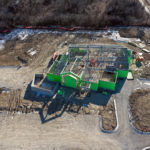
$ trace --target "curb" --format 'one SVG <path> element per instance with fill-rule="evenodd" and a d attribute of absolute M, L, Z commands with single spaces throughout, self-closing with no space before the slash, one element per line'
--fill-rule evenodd
<path fill-rule="evenodd" d="M 22 66 L 0 66 L 0 69 L 17 69 L 21 67 Z"/>
<path fill-rule="evenodd" d="M 129 116 L 129 123 L 131 127 L 137 133 L 142 135 L 150 135 L 150 132 L 144 132 L 144 131 L 139 130 L 139 129 L 135 128 L 135 126 L 133 125 L 134 121 L 131 120 L 133 118 L 131 117 L 132 116 L 130 111 L 130 106 L 128 111 L 129 113 L 128 113 L 129 115 L 128 116 Z M 131 121 L 130 120 L 131 120 Z"/>
<path fill-rule="evenodd" d="M 145 150 L 150 149 L 150 145 L 149 147 L 146 147 L 141 150 Z"/>
<path fill-rule="evenodd" d="M 137 133 L 143 135 L 150 135 L 150 132 L 145 132 L 140 130 L 136 128 L 135 128 L 134 124 L 133 126 L 134 121 L 131 121 L 130 124 L 132 129 Z"/>
<path fill-rule="evenodd" d="M 128 113 L 129 119 L 129 123 L 132 129 L 137 133 L 143 135 L 150 135 L 150 132 L 145 132 L 140 130 L 134 127 L 136 126 L 133 125 L 134 121 L 132 119 L 132 115 L 130 109 L 130 105 L 128 103 Z M 138 90 L 136 89 L 142 89 L 140 88 L 136 88 L 134 91 Z"/>
<path fill-rule="evenodd" d="M 116 104 L 116 100 L 114 98 L 114 101 L 115 113 L 117 125 L 115 129 L 110 131 L 104 130 L 102 126 L 102 120 L 101 116 L 99 116 L 100 126 L 100 130 L 104 133 L 112 134 L 113 133 L 117 132 L 118 128 L 119 128 L 119 124 L 118 117 Z"/>
<path fill-rule="evenodd" d="M 142 81 L 150 81 L 150 79 L 142 78 L 138 79 Z"/>

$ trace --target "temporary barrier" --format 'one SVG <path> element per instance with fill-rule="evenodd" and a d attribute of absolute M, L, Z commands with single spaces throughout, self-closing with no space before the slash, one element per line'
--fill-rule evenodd
<path fill-rule="evenodd" d="M 115 82 L 113 83 L 114 82 L 109 82 L 100 80 L 99 83 L 99 88 L 104 88 L 105 89 L 114 91 L 116 87 L 116 83 Z"/>
<path fill-rule="evenodd" d="M 131 63 L 132 55 L 131 50 L 128 50 L 128 63 L 130 64 Z"/>
<path fill-rule="evenodd" d="M 61 90 L 57 90 L 59 91 L 57 92 L 59 96 L 60 95 L 64 96 L 65 94 L 65 92 Z"/>
<path fill-rule="evenodd" d="M 62 85 L 67 86 L 65 87 L 77 88 L 79 83 L 79 81 L 75 76 L 71 75 L 67 74 L 69 75 L 66 75 L 62 76 Z"/>
<path fill-rule="evenodd" d="M 115 72 L 118 72 L 118 78 L 126 78 L 128 74 L 129 71 L 127 70 L 118 70 Z"/>
<path fill-rule="evenodd" d="M 47 76 L 47 80 L 61 83 L 61 76 L 59 75 L 52 74 L 48 73 Z"/>
<path fill-rule="evenodd" d="M 98 83 L 91 83 L 91 85 L 90 89 L 96 91 L 98 90 Z"/>

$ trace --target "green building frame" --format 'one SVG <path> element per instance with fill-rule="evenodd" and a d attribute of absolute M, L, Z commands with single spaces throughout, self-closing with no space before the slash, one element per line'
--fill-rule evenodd
<path fill-rule="evenodd" d="M 57 58 L 53 63 L 49 70 L 47 74 L 47 80 L 57 82 L 64 86 L 72 88 L 79 89 L 84 86 L 94 91 L 98 91 L 99 87 L 108 90 L 115 91 L 116 87 L 116 83 L 118 78 L 126 78 L 128 74 L 132 56 L 131 52 L 132 51 L 127 48 L 122 46 L 114 45 L 73 45 L 69 47 L 69 49 L 68 54 L 60 55 Z M 94 57 L 95 59 L 95 64 L 99 64 L 96 66 L 91 66 L 91 61 Z M 109 56 L 104 57 L 105 55 L 106 54 Z"/>

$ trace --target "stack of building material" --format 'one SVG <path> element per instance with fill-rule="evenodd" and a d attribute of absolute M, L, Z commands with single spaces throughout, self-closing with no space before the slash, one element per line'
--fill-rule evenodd
<path fill-rule="evenodd" d="M 132 74 L 133 73 L 129 72 L 127 78 L 127 80 L 133 80 L 134 79 Z"/>

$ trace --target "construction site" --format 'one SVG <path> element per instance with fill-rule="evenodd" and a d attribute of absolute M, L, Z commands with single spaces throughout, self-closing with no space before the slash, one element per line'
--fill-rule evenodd
<path fill-rule="evenodd" d="M 134 126 L 143 132 L 148 132 L 149 128 L 148 113 L 149 101 L 145 96 L 141 97 L 140 94 L 136 97 L 133 91 L 137 88 L 148 88 L 147 80 L 140 80 L 140 77 L 149 78 L 149 47 L 147 44 L 144 50 L 135 45 L 142 45 L 143 43 L 134 38 L 132 42 L 121 42 L 129 39 L 121 37 L 115 32 L 106 32 L 78 33 L 79 32 L 72 33 L 49 31 L 37 34 L 40 31 L 28 30 L 26 31 L 19 31 L 18 35 L 11 34 L 16 37 L 5 42 L 1 48 L 0 57 L 4 58 L 9 55 L 8 59 L 0 59 L 0 72 L 1 76 L 0 87 L 0 116 L 2 129 L 0 128 L 1 134 L 4 135 L 5 127 L 8 127 L 12 134 L 17 134 L 24 133 L 29 135 L 33 138 L 38 136 L 38 134 L 43 135 L 43 126 L 47 128 L 47 133 L 52 135 L 57 139 L 61 138 L 57 131 L 64 136 L 61 139 L 68 136 L 74 139 L 78 138 L 83 135 L 93 135 L 89 140 L 90 142 L 93 138 L 97 145 L 104 137 L 112 139 L 113 135 L 117 140 L 113 142 L 125 143 L 121 140 L 125 140 L 124 133 L 131 137 L 131 141 L 127 141 L 130 145 L 130 147 L 122 145 L 114 146 L 112 150 L 121 147 L 120 149 L 137 149 L 132 147 L 134 139 L 142 140 L 139 137 L 130 126 L 130 120 L 124 115 L 128 115 L 128 101 L 133 92 L 131 106 L 132 121 L 135 121 Z M 145 146 L 148 144 L 148 135 L 140 142 L 135 144 Z M 50 138 L 53 139 L 51 135 L 47 135 L 47 138 L 43 137 L 45 141 Z M 76 149 L 82 149 L 82 144 L 79 144 Z M 0 144 L 5 142 L 0 136 Z M 29 127 L 35 134 L 29 133 Z M 56 141 L 51 140 L 55 148 Z M 73 141 L 67 138 L 63 141 Z M 20 144 L 20 138 L 15 141 Z M 94 149 L 99 150 L 100 145 Z M 9 117 L 12 119 L 6 119 L 5 125 L 5 118 Z M 9 139 L 7 135 L 6 144 Z M 108 132 L 113 134 L 105 134 L 103 134 Z M 21 141 L 25 141 L 25 136 Z M 83 138 L 85 143 L 87 138 Z M 110 149 L 106 145 L 105 149 Z M 117 37 L 119 41 L 116 41 L 116 35 Z M 110 142 L 106 141 L 107 145 Z M 9 57 L 12 61 L 9 61 Z M 36 143 L 40 141 L 38 139 Z M 8 146 L 4 144 L 6 148 Z M 5 116 L 5 111 L 7 115 Z M 98 138 L 98 143 L 96 141 Z"/>
<path fill-rule="evenodd" d="M 0 150 L 150 150 L 150 46 L 150 0 L 49 0 L 38 0 L 34 1 L 28 0 L 0 0 Z"/>
<path fill-rule="evenodd" d="M 64 86 L 72 88 L 89 90 L 98 91 L 98 89 L 103 88 L 103 89 L 115 91 L 117 78 L 126 78 L 128 74 L 128 71 L 131 60 L 131 52 L 129 49 L 122 46 L 112 45 L 71 45 L 68 50 L 67 54 L 61 55 L 56 56 L 54 61 L 47 74 L 47 80 L 57 82 Z"/>

